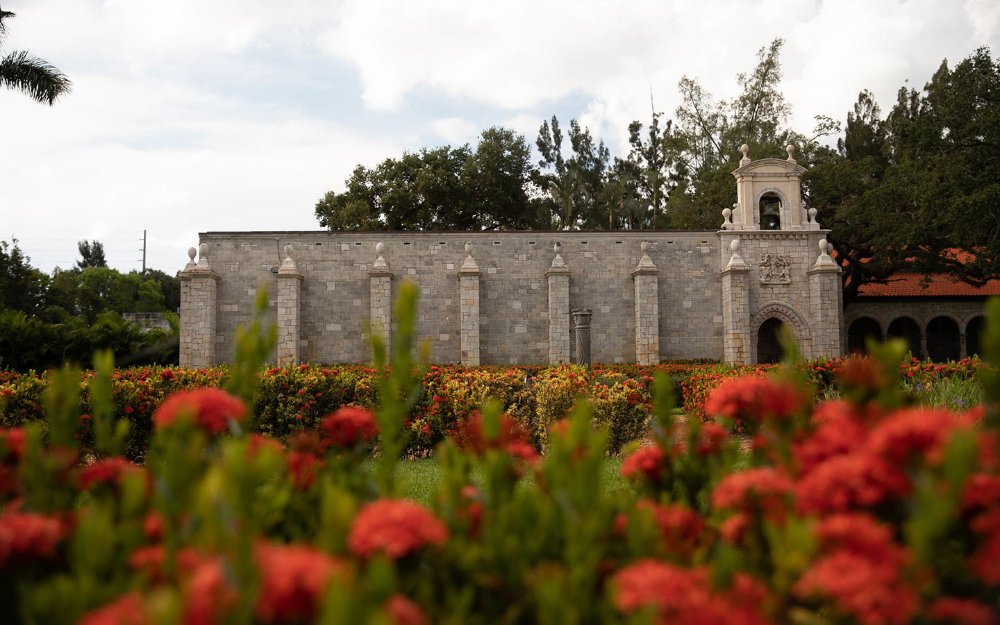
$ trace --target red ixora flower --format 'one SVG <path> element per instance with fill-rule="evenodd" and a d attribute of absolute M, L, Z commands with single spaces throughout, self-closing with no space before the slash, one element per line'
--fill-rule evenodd
<path fill-rule="evenodd" d="M 331 556 L 306 546 L 259 543 L 255 550 L 255 556 L 262 575 L 255 611 L 257 619 L 263 623 L 287 623 L 310 622 L 314 619 L 323 593 L 331 576 L 342 570 L 343 564 Z"/>
<path fill-rule="evenodd" d="M 833 457 L 823 462 L 798 481 L 796 485 L 799 512 L 819 514 L 869 508 L 887 500 L 907 496 L 912 488 L 909 479 L 897 466 L 874 454 L 863 451 Z"/>
<path fill-rule="evenodd" d="M 646 479 L 652 482 L 659 482 L 662 478 L 663 465 L 665 454 L 658 445 L 648 445 L 640 448 L 625 458 L 620 469 L 621 475 L 628 479 Z"/>
<path fill-rule="evenodd" d="M 759 603 L 755 605 L 754 596 L 763 597 L 759 592 L 744 592 L 745 580 L 741 581 L 741 592 L 725 593 L 712 591 L 708 573 L 705 569 L 684 569 L 646 558 L 620 570 L 611 579 L 614 590 L 613 601 L 617 609 L 624 614 L 631 614 L 650 608 L 655 610 L 657 625 L 693 625 L 707 623 L 722 625 L 754 625 L 768 623 L 761 615 Z"/>
<path fill-rule="evenodd" d="M 705 522 L 697 513 L 686 507 L 679 505 L 661 505 L 649 500 L 639 500 L 636 506 L 636 510 L 648 511 L 659 529 L 665 551 L 670 554 L 674 554 L 681 557 L 688 557 L 698 548 L 705 528 Z"/>
<path fill-rule="evenodd" d="M 58 545 L 65 533 L 65 525 L 58 519 L 40 514 L 7 510 L 0 517 L 0 568 L 11 561 L 37 558 L 44 559 L 54 556 Z"/>
<path fill-rule="evenodd" d="M 381 552 L 392 558 L 399 558 L 414 552 L 429 544 L 441 545 L 448 540 L 448 528 L 427 509 L 413 502 L 402 500 L 380 499 L 364 506 L 354 520 L 348 539 L 348 546 L 351 552 L 359 556 L 367 558 Z"/>
<path fill-rule="evenodd" d="M 427 619 L 419 605 L 414 602 L 403 595 L 397 593 L 391 596 L 385 603 L 385 609 L 395 625 L 426 625 Z"/>
<path fill-rule="evenodd" d="M 805 599 L 828 599 L 841 612 L 851 616 L 863 625 L 903 625 L 910 622 L 917 609 L 917 598 L 915 592 L 900 581 L 898 562 L 875 561 L 865 555 L 844 549 L 821 558 L 806 571 L 793 588 L 794 594 Z"/>
<path fill-rule="evenodd" d="M 332 446 L 346 448 L 370 441 L 377 436 L 378 430 L 373 413 L 368 410 L 355 406 L 345 406 L 323 418 L 319 425 L 324 445 L 328 447 Z"/>
<path fill-rule="evenodd" d="M 927 615 L 931 618 L 932 622 L 950 625 L 1000 625 L 1000 618 L 992 607 L 976 600 L 951 597 L 944 597 L 933 602 L 927 609 Z"/>
<path fill-rule="evenodd" d="M 711 392 L 705 402 L 704 409 L 708 415 L 725 417 L 736 423 L 758 423 L 768 419 L 785 420 L 801 412 L 806 404 L 807 397 L 799 387 L 791 383 L 760 377 L 750 377 L 729 378 Z"/>
<path fill-rule="evenodd" d="M 227 428 L 230 421 L 240 422 L 244 419 L 247 412 L 246 407 L 241 400 L 220 389 L 214 388 L 202 388 L 177 392 L 171 395 L 155 410 L 152 419 L 156 429 L 160 430 L 169 427 L 186 414 L 193 418 L 196 424 L 210 434 L 219 434 Z"/>
<path fill-rule="evenodd" d="M 238 601 L 238 595 L 227 574 L 221 558 L 215 558 L 202 563 L 191 575 L 185 590 L 184 604 L 183 625 L 215 625 L 221 621 L 221 617 L 234 607 Z"/>
<path fill-rule="evenodd" d="M 473 411 L 469 418 L 460 423 L 455 434 L 455 441 L 460 447 L 481 457 L 488 449 L 501 449 L 507 452 L 510 456 L 530 462 L 536 461 L 538 456 L 534 448 L 528 440 L 529 434 L 517 421 L 505 414 L 501 416 L 499 433 L 492 439 L 488 437 L 484 431 L 483 416 L 477 411 Z"/>
<path fill-rule="evenodd" d="M 137 592 L 132 592 L 85 614 L 79 621 L 79 625 L 146 625 L 152 622 L 143 603 L 141 595 Z"/>
<path fill-rule="evenodd" d="M 78 479 L 81 490 L 89 490 L 94 484 L 103 484 L 120 485 L 122 477 L 127 472 L 142 472 L 142 468 L 122 457 L 118 456 L 98 461 L 81 469 L 78 475 Z"/>
<path fill-rule="evenodd" d="M 712 504 L 715 508 L 749 513 L 759 509 L 767 516 L 782 517 L 789 506 L 788 501 L 794 491 L 793 483 L 787 475 L 773 468 L 763 467 L 730 474 L 721 480 L 712 493 Z"/>
<path fill-rule="evenodd" d="M 941 448 L 955 430 L 972 426 L 959 413 L 933 408 L 911 408 L 897 411 L 889 415 L 872 429 L 867 445 L 869 449 L 894 463 L 902 463 L 914 456 L 921 459 L 928 455 L 932 461 L 938 459 L 941 453 Z"/>

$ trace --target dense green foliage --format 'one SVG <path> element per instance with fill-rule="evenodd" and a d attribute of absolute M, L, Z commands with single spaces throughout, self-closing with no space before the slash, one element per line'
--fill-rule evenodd
<path fill-rule="evenodd" d="M 176 328 L 168 332 L 157 328 L 147 332 L 122 318 L 123 313 L 163 312 L 176 323 L 174 312 L 179 306 L 179 280 L 158 271 L 123 273 L 106 267 L 101 243 L 82 241 L 79 247 L 82 257 L 77 268 L 66 270 L 56 269 L 50 277 L 32 266 L 15 241 L 11 244 L 0 240 L 0 367 L 19 371 L 38 370 L 61 365 L 65 361 L 88 363 L 96 350 L 110 349 L 122 364 L 176 362 Z"/>
<path fill-rule="evenodd" d="M 1000 216 L 1000 60 L 992 57 L 989 50 L 983 47 L 952 67 L 945 60 L 923 89 L 901 87 L 895 104 L 884 119 L 871 93 L 863 91 L 847 119 L 846 135 L 839 141 L 837 151 L 819 155 L 805 179 L 812 204 L 821 209 L 821 223 L 833 229 L 830 237 L 844 271 L 850 297 L 862 283 L 885 278 L 903 268 L 922 272 L 947 271 L 974 284 L 981 284 L 996 275 L 1000 266 L 1000 235 L 996 226 Z"/>

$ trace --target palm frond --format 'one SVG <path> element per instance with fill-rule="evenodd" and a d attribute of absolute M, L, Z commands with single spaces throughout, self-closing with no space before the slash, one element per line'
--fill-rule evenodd
<path fill-rule="evenodd" d="M 66 75 L 47 62 L 31 55 L 25 51 L 13 51 L 0 61 L 0 86 L 21 91 L 38 102 L 53 104 L 56 98 L 68 92 L 71 87 L 71 82 Z"/>
<path fill-rule="evenodd" d="M 2 43 L 5 38 L 6 34 L 6 26 L 4 21 L 15 16 L 14 12 L 5 11 L 0 7 L 0 43 Z"/>

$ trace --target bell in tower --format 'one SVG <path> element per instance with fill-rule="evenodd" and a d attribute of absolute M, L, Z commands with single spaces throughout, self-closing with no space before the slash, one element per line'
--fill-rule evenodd
<path fill-rule="evenodd" d="M 723 230 L 759 230 L 768 231 L 813 230 L 819 229 L 815 209 L 806 210 L 802 202 L 800 178 L 805 169 L 794 160 L 794 146 L 787 146 L 787 159 L 770 158 L 751 160 L 748 155 L 749 147 L 745 144 L 740 147 L 742 155 L 739 168 L 732 172 L 737 182 L 737 202 L 734 207 L 723 211 L 724 219 Z"/>

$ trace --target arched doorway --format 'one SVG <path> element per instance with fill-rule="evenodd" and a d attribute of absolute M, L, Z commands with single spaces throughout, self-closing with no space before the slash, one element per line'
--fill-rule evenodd
<path fill-rule="evenodd" d="M 949 317 L 940 316 L 933 319 L 928 323 L 926 333 L 928 356 L 933 362 L 943 362 L 960 359 L 960 341 L 958 324 Z"/>
<path fill-rule="evenodd" d="M 759 225 L 761 230 L 781 230 L 781 225 L 780 219 L 781 205 L 780 197 L 773 193 L 766 193 L 759 199 Z"/>
<path fill-rule="evenodd" d="M 777 318 L 772 317 L 763 322 L 758 330 L 757 343 L 757 363 L 767 364 L 780 362 L 784 356 L 784 351 L 781 345 L 779 338 L 781 330 L 784 324 Z"/>
<path fill-rule="evenodd" d="M 877 321 L 869 317 L 860 317 L 851 323 L 849 327 L 847 336 L 849 353 L 866 353 L 866 345 L 869 339 L 877 341 L 881 341 L 882 337 L 881 329 Z"/>
<path fill-rule="evenodd" d="M 920 329 L 915 321 L 907 317 L 901 317 L 892 321 L 889 325 L 887 331 L 887 336 L 891 338 L 903 338 L 907 341 L 910 353 L 914 357 L 922 360 L 923 356 L 920 347 L 920 338 L 921 334 Z"/>
<path fill-rule="evenodd" d="M 967 356 L 982 355 L 982 335 L 985 319 L 983 316 L 977 316 L 968 322 L 965 333 L 966 335 L 966 352 Z"/>

